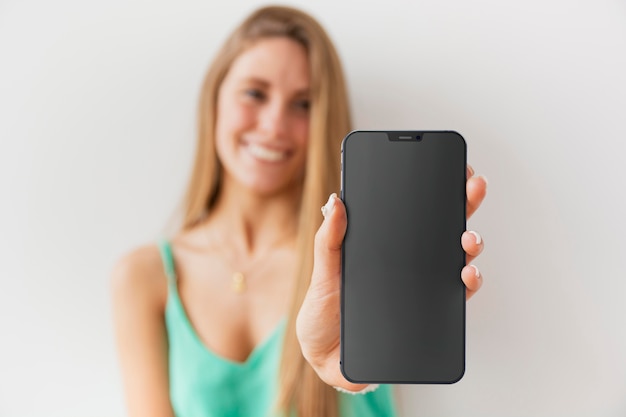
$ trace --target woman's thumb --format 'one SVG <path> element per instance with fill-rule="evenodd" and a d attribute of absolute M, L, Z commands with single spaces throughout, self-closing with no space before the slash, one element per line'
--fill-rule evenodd
<path fill-rule="evenodd" d="M 322 208 L 322 213 L 324 216 L 324 220 L 315 237 L 313 281 L 325 280 L 330 279 L 334 281 L 341 272 L 341 249 L 347 226 L 347 219 L 345 207 L 342 201 L 341 201 L 334 192 L 329 198 L 327 203 Z"/>

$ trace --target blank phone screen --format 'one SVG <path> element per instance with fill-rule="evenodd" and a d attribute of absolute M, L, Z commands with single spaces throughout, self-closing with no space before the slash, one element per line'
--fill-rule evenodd
<path fill-rule="evenodd" d="M 343 247 L 342 262 L 341 367 L 346 378 L 354 382 L 397 383 L 454 383 L 462 377 L 465 367 L 465 289 L 459 273 L 465 264 L 465 253 L 460 245 L 465 226 L 466 141 L 456 132 L 369 132 L 355 131 L 345 138 L 342 147 L 342 197 L 347 209 L 348 227 Z"/>

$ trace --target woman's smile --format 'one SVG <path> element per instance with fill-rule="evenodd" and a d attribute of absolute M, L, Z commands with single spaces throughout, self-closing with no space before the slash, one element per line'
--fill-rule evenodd
<path fill-rule="evenodd" d="M 260 162 L 265 163 L 278 163 L 286 161 L 293 153 L 291 150 L 278 147 L 274 145 L 269 145 L 258 142 L 247 141 L 243 138 L 240 143 L 242 148 L 245 153 Z"/>

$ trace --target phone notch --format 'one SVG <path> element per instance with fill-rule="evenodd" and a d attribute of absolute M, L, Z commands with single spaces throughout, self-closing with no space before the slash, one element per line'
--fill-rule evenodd
<path fill-rule="evenodd" d="M 422 137 L 422 136 L 421 132 L 389 132 L 389 140 L 392 141 L 421 141 Z"/>

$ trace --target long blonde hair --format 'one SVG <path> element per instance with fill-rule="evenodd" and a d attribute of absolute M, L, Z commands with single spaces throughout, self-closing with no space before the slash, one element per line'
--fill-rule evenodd
<path fill-rule="evenodd" d="M 220 189 L 222 167 L 217 157 L 215 146 L 215 131 L 217 112 L 217 98 L 220 86 L 235 58 L 247 48 L 260 39 L 271 37 L 286 37 L 299 43 L 306 49 L 309 62 L 311 102 L 310 115 L 310 126 L 305 176 L 299 214 L 298 245 L 300 261 L 296 287 L 289 313 L 282 354 L 279 395 L 277 401 L 278 407 L 287 413 L 295 411 L 299 417 L 332 417 L 338 415 L 338 397 L 335 390 L 322 382 L 303 357 L 295 330 L 295 320 L 309 286 L 313 262 L 313 246 L 314 236 L 321 223 L 320 207 L 331 192 L 337 191 L 340 185 L 340 143 L 351 127 L 347 90 L 340 61 L 331 40 L 318 22 L 306 13 L 293 8 L 277 6 L 269 6 L 255 11 L 235 29 L 218 53 L 207 73 L 203 85 L 199 103 L 197 149 L 191 177 L 183 203 L 183 230 L 196 226 L 213 207 Z"/>

